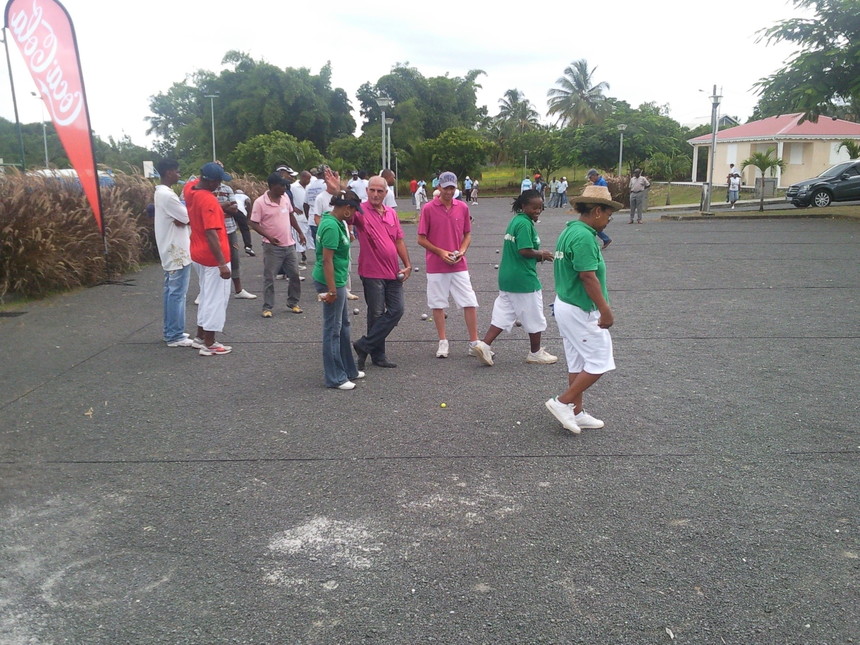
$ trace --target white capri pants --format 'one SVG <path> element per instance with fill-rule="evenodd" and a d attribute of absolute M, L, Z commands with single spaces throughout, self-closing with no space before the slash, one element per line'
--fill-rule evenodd
<path fill-rule="evenodd" d="M 576 306 L 563 302 L 557 297 L 554 304 L 555 319 L 562 337 L 569 373 L 578 373 L 584 371 L 590 374 L 602 374 L 615 369 L 611 336 L 608 330 L 597 327 L 600 316 L 599 311 L 587 312 Z"/>
<path fill-rule="evenodd" d="M 492 325 L 505 331 L 510 332 L 516 321 L 520 321 L 524 330 L 529 334 L 546 331 L 547 324 L 543 309 L 542 291 L 538 291 L 527 293 L 500 291 L 494 304 L 491 321 Z"/>
<path fill-rule="evenodd" d="M 197 314 L 197 325 L 202 327 L 204 331 L 222 332 L 226 318 L 226 312 L 229 301 L 232 284 L 232 280 L 221 278 L 219 268 L 202 265 L 195 262 L 194 264 L 198 277 L 200 290 Z M 230 263 L 226 263 L 229 268 Z"/>

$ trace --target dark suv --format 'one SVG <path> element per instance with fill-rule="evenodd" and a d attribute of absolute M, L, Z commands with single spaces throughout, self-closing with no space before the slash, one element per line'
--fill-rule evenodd
<path fill-rule="evenodd" d="M 852 160 L 835 165 L 822 173 L 818 177 L 802 181 L 791 185 L 786 192 L 786 199 L 796 207 L 805 207 L 809 206 L 824 207 L 828 206 L 833 202 L 860 200 L 860 161 Z"/>

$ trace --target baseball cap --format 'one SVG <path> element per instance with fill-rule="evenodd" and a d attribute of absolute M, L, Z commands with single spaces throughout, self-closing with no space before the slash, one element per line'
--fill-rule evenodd
<path fill-rule="evenodd" d="M 208 162 L 202 166 L 200 173 L 200 178 L 207 180 L 230 181 L 232 180 L 232 176 L 226 173 L 220 165 L 214 162 Z"/>
<path fill-rule="evenodd" d="M 294 177 L 298 175 L 299 174 L 290 167 L 286 165 L 280 165 L 274 170 L 277 172 L 285 171 L 290 175 Z"/>
<path fill-rule="evenodd" d="M 438 184 L 440 188 L 451 187 L 457 187 L 457 179 L 456 175 L 452 172 L 445 171 L 439 175 L 439 184 Z"/>

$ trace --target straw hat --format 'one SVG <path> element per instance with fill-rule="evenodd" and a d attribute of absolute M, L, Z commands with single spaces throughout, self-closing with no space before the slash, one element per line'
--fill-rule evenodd
<path fill-rule="evenodd" d="M 570 199 L 571 203 L 576 203 L 595 204 L 609 206 L 613 211 L 617 211 L 624 206 L 620 203 L 612 200 L 608 187 L 595 185 L 589 185 L 584 188 L 583 192 L 579 195 L 575 196 Z"/>

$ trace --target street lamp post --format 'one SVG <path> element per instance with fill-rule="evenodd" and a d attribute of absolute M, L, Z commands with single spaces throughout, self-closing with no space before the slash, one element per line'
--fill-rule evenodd
<path fill-rule="evenodd" d="M 527 166 L 528 150 L 524 150 L 524 170 L 523 174 L 524 178 L 528 176 Z"/>
<path fill-rule="evenodd" d="M 44 107 L 44 101 L 42 97 L 34 91 L 30 94 L 40 100 L 41 114 L 42 125 L 43 133 L 44 155 L 45 159 L 45 169 L 49 168 L 49 161 L 47 141 L 46 126 Z"/>
<path fill-rule="evenodd" d="M 212 94 L 203 95 L 210 99 L 211 115 L 211 125 L 212 147 L 212 151 L 213 161 L 217 160 L 216 152 L 215 129 L 214 102 L 214 98 L 218 97 L 220 93 L 216 92 Z"/>
<path fill-rule="evenodd" d="M 618 124 L 617 128 L 620 134 L 619 154 L 618 169 L 618 176 L 621 177 L 622 175 L 623 151 L 623 146 L 624 132 L 628 126 L 625 124 Z"/>
<path fill-rule="evenodd" d="M 385 123 L 387 127 L 387 140 L 388 138 L 387 146 L 386 163 L 385 168 L 391 169 L 391 157 L 392 153 L 391 136 L 391 127 L 394 121 L 394 119 L 390 117 L 385 119 Z"/>
<path fill-rule="evenodd" d="M 386 125 L 385 108 L 391 106 L 392 102 L 388 97 L 380 96 L 376 101 L 381 110 L 381 116 L 380 120 L 381 124 L 382 134 L 381 163 L 382 169 L 386 169 Z"/>
<path fill-rule="evenodd" d="M 711 97 L 712 103 L 711 128 L 712 128 L 708 182 L 704 197 L 702 211 L 703 214 L 710 214 L 711 208 L 711 199 L 713 187 L 713 179 L 715 160 L 715 152 L 717 136 L 718 118 L 718 112 L 722 96 L 717 94 L 717 86 L 713 85 L 713 93 Z"/>
<path fill-rule="evenodd" d="M 399 177 L 399 172 L 398 157 L 396 151 L 394 151 L 393 154 L 394 155 L 395 167 L 394 171 L 395 173 L 394 195 L 397 199 L 397 180 Z"/>

